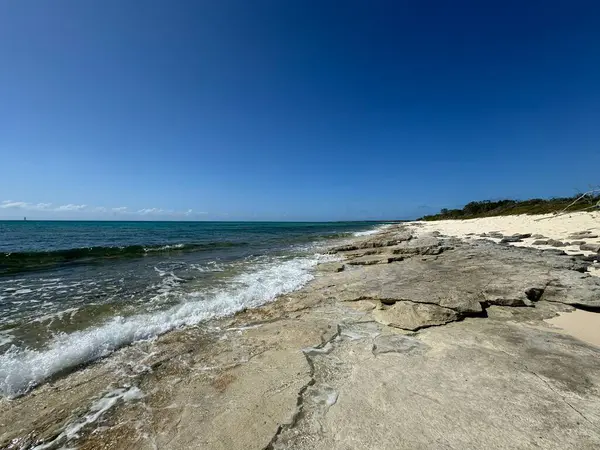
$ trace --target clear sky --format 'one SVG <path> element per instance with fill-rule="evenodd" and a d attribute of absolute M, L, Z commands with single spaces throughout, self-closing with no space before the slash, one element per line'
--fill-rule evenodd
<path fill-rule="evenodd" d="M 0 2 L 0 217 L 63 218 L 237 220 L 319 220 L 408 218 L 482 199 L 545 197 L 574 194 L 600 182 L 600 2 L 571 0 L 433 1 L 220 0 L 164 1 L 21 0 Z"/>

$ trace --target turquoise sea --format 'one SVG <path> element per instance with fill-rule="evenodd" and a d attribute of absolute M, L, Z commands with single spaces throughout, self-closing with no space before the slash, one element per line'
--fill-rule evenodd
<path fill-rule="evenodd" d="M 331 240 L 373 232 L 379 224 L 354 222 L 319 223 L 200 222 L 124 222 L 0 221 L 0 394 L 12 396 L 24 392 L 60 371 L 85 364 L 139 340 L 151 339 L 173 329 L 201 323 L 210 319 L 232 314 L 244 308 L 259 306 L 274 299 L 278 295 L 298 289 L 312 278 L 312 270 L 317 263 L 329 258 L 321 252 Z"/>

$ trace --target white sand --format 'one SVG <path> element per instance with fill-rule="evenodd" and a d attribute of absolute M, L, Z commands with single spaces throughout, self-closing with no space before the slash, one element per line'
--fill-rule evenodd
<path fill-rule="evenodd" d="M 575 239 L 584 241 L 588 244 L 600 244 L 600 212 L 576 212 L 563 215 L 525 215 L 494 217 L 464 220 L 448 220 L 428 222 L 415 222 L 410 225 L 417 234 L 439 231 L 442 235 L 452 236 L 464 239 L 482 239 L 479 235 L 483 233 L 499 232 L 506 236 L 529 233 L 533 235 L 538 234 L 544 236 L 543 240 L 552 239 L 565 243 L 574 240 L 568 237 L 573 233 L 588 231 L 599 237 Z M 566 313 L 562 313 L 557 317 L 547 320 L 553 327 L 558 327 L 559 331 L 577 338 L 593 345 L 600 346 L 600 314 L 581 310 Z M 533 241 L 543 238 L 527 238 L 521 242 L 513 243 L 509 245 L 533 247 L 540 249 L 555 248 L 547 245 L 533 245 Z M 569 254 L 582 254 L 589 255 L 594 253 L 587 251 L 581 251 L 578 245 L 570 245 L 559 248 Z M 600 265 L 596 263 L 588 268 L 590 275 L 600 276 Z M 499 238 L 486 238 L 499 243 Z"/>
<path fill-rule="evenodd" d="M 506 236 L 529 233 L 533 235 L 539 234 L 545 236 L 544 240 L 549 239 L 559 240 L 565 243 L 576 240 L 569 238 L 570 234 L 584 231 L 588 231 L 599 237 L 576 239 L 584 241 L 588 244 L 600 244 L 600 212 L 576 212 L 563 215 L 555 216 L 551 214 L 541 215 L 524 215 L 493 217 L 464 220 L 447 220 L 427 222 L 414 222 L 415 229 L 420 233 L 438 231 L 444 235 L 453 236 L 465 239 L 482 239 L 478 234 L 494 232 L 499 232 Z M 534 247 L 540 249 L 555 248 L 548 245 L 532 245 L 539 238 L 525 238 L 522 242 L 513 243 L 509 245 Z M 589 255 L 594 253 L 587 251 L 582 251 L 577 244 L 559 248 L 569 254 L 582 254 Z M 596 264 L 590 268 L 590 274 L 600 276 L 600 266 Z M 488 237 L 487 239 L 497 242 L 501 240 Z"/>

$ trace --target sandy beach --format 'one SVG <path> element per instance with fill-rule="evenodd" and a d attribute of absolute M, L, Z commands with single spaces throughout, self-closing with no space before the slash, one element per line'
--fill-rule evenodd
<path fill-rule="evenodd" d="M 551 319 L 547 319 L 546 322 L 587 343 L 600 347 L 600 314 L 582 310 L 577 310 L 569 312 L 561 313 L 556 317 Z"/>
<path fill-rule="evenodd" d="M 537 217 L 506 217 L 460 221 L 418 222 L 389 226 L 377 232 L 343 240 L 330 247 L 328 261 L 317 266 L 313 279 L 300 290 L 281 296 L 272 303 L 225 318 L 173 331 L 155 339 L 128 346 L 82 370 L 60 375 L 20 397 L 0 400 L 0 448 L 239 449 L 502 449 L 506 448 L 587 449 L 600 448 L 600 349 L 598 320 L 600 308 L 600 278 L 590 272 L 597 264 L 593 250 L 576 250 L 571 241 L 582 240 L 593 246 L 599 238 L 572 239 L 574 235 L 593 236 L 599 230 L 599 215 L 583 213 L 541 220 Z M 534 244 L 535 239 L 570 242 L 563 247 Z"/>
<path fill-rule="evenodd" d="M 503 216 L 462 220 L 445 220 L 429 222 L 417 222 L 421 228 L 423 232 L 437 231 L 448 236 L 452 236 L 467 240 L 484 238 L 498 243 L 503 239 L 492 235 L 498 233 L 508 237 L 516 235 L 524 235 L 518 241 L 507 243 L 511 245 L 543 249 L 560 249 L 569 255 L 583 254 L 588 256 L 597 254 L 600 246 L 600 212 L 574 212 L 566 214 L 525 215 Z M 599 265 L 595 264 L 589 268 L 591 274 L 598 274 Z"/>

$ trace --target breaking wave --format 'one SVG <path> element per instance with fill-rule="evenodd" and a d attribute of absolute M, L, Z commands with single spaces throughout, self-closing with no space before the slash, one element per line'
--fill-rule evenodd
<path fill-rule="evenodd" d="M 198 324 L 207 320 L 233 314 L 245 308 L 257 307 L 275 299 L 279 295 L 296 290 L 312 279 L 311 268 L 325 257 L 318 255 L 287 260 L 278 260 L 263 264 L 253 271 L 240 274 L 232 279 L 228 288 L 210 294 L 202 293 L 188 294 L 183 302 L 166 310 L 150 314 L 141 314 L 128 317 L 116 317 L 100 326 L 70 333 L 64 333 L 56 336 L 43 348 L 38 350 L 13 347 L 0 356 L 0 393 L 10 397 L 22 394 L 55 374 L 69 370 L 106 356 L 120 348 L 138 341 L 151 339 L 176 328 Z"/>
<path fill-rule="evenodd" d="M 390 227 L 392 225 L 387 224 L 385 225 L 381 225 L 369 230 L 356 232 L 352 234 L 356 237 L 367 236 L 376 234 Z"/>

